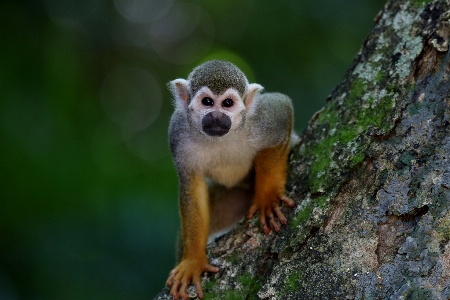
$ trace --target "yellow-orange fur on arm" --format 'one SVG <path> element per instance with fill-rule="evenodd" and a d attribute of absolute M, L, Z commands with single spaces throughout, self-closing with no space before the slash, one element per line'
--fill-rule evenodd
<path fill-rule="evenodd" d="M 206 253 L 206 245 L 209 228 L 209 203 L 208 189 L 203 175 L 192 175 L 187 178 L 183 178 L 186 182 L 180 186 L 180 208 L 182 224 L 183 246 L 184 252 L 181 261 L 176 268 L 172 270 L 166 284 L 171 288 L 171 293 L 177 300 L 180 295 L 183 299 L 187 298 L 186 290 L 191 281 L 196 287 L 199 297 L 203 297 L 201 285 L 201 275 L 204 271 L 217 272 L 219 268 L 209 265 Z"/>
<path fill-rule="evenodd" d="M 281 201 L 285 202 L 288 206 L 293 207 L 295 203 L 285 195 L 285 187 L 287 175 L 287 162 L 289 151 L 289 139 L 287 141 L 277 146 L 261 150 L 257 155 L 255 161 L 255 194 L 253 204 L 250 209 L 247 217 L 251 218 L 258 209 L 259 211 L 259 216 L 262 230 L 266 233 L 270 233 L 270 228 L 275 231 L 280 231 L 280 225 L 278 221 L 282 224 L 287 224 L 287 219 L 281 211 L 279 205 Z"/>

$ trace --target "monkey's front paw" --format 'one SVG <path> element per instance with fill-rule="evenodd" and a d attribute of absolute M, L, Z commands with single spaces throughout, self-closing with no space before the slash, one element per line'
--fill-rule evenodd
<path fill-rule="evenodd" d="M 188 295 L 186 291 L 188 286 L 192 282 L 196 289 L 197 294 L 199 298 L 203 298 L 203 293 L 201 285 L 201 274 L 206 271 L 215 273 L 219 271 L 219 268 L 213 266 L 208 263 L 207 260 L 187 259 L 183 259 L 177 267 L 171 271 L 170 275 L 166 283 L 171 289 L 170 293 L 174 299 L 179 299 L 180 295 L 184 299 L 188 299 Z"/>
<path fill-rule="evenodd" d="M 294 201 L 283 194 L 284 195 L 279 195 L 272 201 L 258 201 L 258 198 L 256 198 L 247 215 L 247 218 L 252 218 L 255 213 L 259 210 L 259 217 L 262 231 L 267 234 L 270 233 L 271 229 L 277 232 L 281 231 L 280 223 L 284 225 L 287 224 L 287 219 L 281 211 L 280 206 L 280 201 L 284 202 L 290 207 L 294 207 L 295 205 Z"/>

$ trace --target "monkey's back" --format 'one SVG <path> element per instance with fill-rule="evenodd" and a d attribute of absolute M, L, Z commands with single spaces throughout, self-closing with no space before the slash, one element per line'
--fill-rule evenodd
<path fill-rule="evenodd" d="M 262 93 L 254 100 L 255 102 L 249 112 L 248 121 L 251 126 L 250 131 L 250 136 L 254 139 L 253 143 L 262 149 L 277 145 L 288 139 L 292 133 L 293 125 L 293 107 L 291 99 L 286 95 L 279 93 Z"/>

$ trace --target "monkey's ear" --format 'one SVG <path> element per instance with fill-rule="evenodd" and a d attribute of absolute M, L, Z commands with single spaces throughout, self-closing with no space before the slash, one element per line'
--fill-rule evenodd
<path fill-rule="evenodd" d="M 256 97 L 263 89 L 263 88 L 261 85 L 254 83 L 247 85 L 247 89 L 244 95 L 244 102 L 246 107 L 249 108 Z"/>
<path fill-rule="evenodd" d="M 184 79 L 176 79 L 174 80 L 169 82 L 168 86 L 172 93 L 175 99 L 176 104 L 177 106 L 181 104 L 185 107 L 188 105 L 189 101 L 189 81 L 188 81 Z"/>

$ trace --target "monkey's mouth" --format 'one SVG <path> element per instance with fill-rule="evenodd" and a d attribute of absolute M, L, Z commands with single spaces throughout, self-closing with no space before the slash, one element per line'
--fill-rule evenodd
<path fill-rule="evenodd" d="M 210 112 L 203 117 L 202 122 L 202 128 L 204 132 L 210 136 L 222 136 L 228 133 L 230 129 L 231 125 L 231 121 L 230 117 L 223 113 L 219 112 Z"/>
<path fill-rule="evenodd" d="M 212 127 L 206 128 L 204 126 L 203 131 L 206 133 L 211 136 L 222 136 L 229 132 L 229 128 L 216 127 Z"/>

